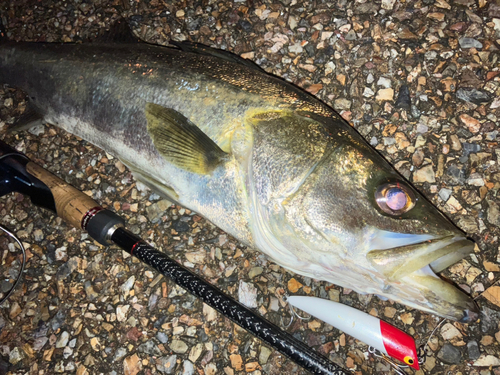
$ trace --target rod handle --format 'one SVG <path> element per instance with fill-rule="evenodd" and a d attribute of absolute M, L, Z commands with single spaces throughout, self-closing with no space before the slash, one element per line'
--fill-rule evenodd
<path fill-rule="evenodd" d="M 75 227 L 83 229 L 82 222 L 87 213 L 100 205 L 85 194 L 33 162 L 28 162 L 25 169 L 32 175 L 45 183 L 52 193 L 55 203 L 57 215 Z"/>

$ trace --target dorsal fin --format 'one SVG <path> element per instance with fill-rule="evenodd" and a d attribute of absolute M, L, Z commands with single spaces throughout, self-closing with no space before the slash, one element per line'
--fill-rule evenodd
<path fill-rule="evenodd" d="M 261 67 L 251 60 L 243 58 L 235 54 L 228 51 L 216 49 L 202 44 L 186 41 L 180 42 L 172 41 L 172 40 L 168 42 L 174 45 L 180 49 L 186 52 L 196 53 L 197 54 L 216 57 L 235 63 L 243 65 L 249 68 L 257 70 L 261 72 L 265 72 Z"/>
<path fill-rule="evenodd" d="M 95 43 L 121 43 L 125 44 L 134 43 L 138 43 L 142 41 L 134 35 L 126 19 L 121 18 L 112 24 L 108 30 L 103 33 L 94 40 Z"/>

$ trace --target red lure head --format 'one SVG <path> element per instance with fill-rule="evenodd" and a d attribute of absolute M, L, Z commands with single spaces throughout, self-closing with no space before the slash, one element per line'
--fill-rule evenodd
<path fill-rule="evenodd" d="M 404 363 L 417 370 L 419 370 L 419 366 L 415 343 L 413 338 L 409 335 L 395 327 L 383 321 L 380 321 L 380 327 L 384 345 L 388 355 Z"/>

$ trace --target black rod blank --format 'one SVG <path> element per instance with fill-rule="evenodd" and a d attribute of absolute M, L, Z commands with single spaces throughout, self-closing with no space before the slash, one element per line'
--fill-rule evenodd
<path fill-rule="evenodd" d="M 313 374 L 330 375 L 346 375 L 345 371 L 339 366 L 333 363 L 306 345 L 267 320 L 259 316 L 214 286 L 208 283 L 172 259 L 164 253 L 157 250 L 123 228 L 117 228 L 111 236 L 111 240 L 121 248 L 137 258 L 191 293 L 235 323 L 247 330 Z"/>

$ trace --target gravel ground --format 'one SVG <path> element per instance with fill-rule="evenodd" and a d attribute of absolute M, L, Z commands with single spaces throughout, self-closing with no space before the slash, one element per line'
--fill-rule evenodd
<path fill-rule="evenodd" d="M 418 374 L 500 374 L 499 287 L 495 285 L 499 273 L 500 175 L 500 148 L 498 144 L 500 109 L 500 4 L 498 0 L 338 1 L 162 1 L 41 1 L 15 0 L 0 3 L 0 15 L 12 40 L 67 42 L 90 40 L 121 16 L 129 19 L 135 33 L 148 42 L 165 44 L 171 39 L 196 41 L 250 58 L 266 70 L 299 85 L 332 106 L 429 199 L 478 242 L 476 252 L 442 274 L 476 297 L 482 312 L 480 322 L 468 326 L 446 321 L 429 337 L 441 319 L 388 301 L 292 274 L 230 237 L 195 213 L 164 200 L 134 181 L 129 171 L 116 159 L 82 140 L 53 127 L 43 126 L 2 138 L 40 164 L 127 218 L 129 229 L 156 245 L 237 299 L 240 292 L 257 304 L 259 313 L 282 327 L 290 318 L 282 297 L 286 291 L 335 299 L 382 318 L 412 335 L 419 346 L 429 341 L 426 360 Z M 29 250 L 23 286 L 0 309 L 0 374 L 245 374 L 272 374 L 307 373 L 185 292 L 116 248 L 104 248 L 46 211 L 34 207 L 29 199 L 15 193 L 0 199 L 0 223 L 15 231 Z M 390 366 L 369 354 L 366 345 L 315 319 L 293 322 L 288 331 L 345 368 L 359 374 L 394 373 Z M 25 109 L 24 94 L 4 86 L 0 90 L 0 129 L 13 122 Z M 6 291 L 20 263 L 6 237 L 0 236 L 0 253 L 2 257 L 0 293 Z"/>

